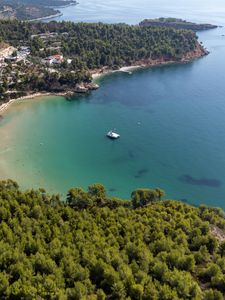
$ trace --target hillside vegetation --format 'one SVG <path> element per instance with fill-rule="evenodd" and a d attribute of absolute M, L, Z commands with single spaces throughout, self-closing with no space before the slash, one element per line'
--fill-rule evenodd
<path fill-rule="evenodd" d="M 188 61 L 195 58 L 203 56 L 207 53 L 198 42 L 196 34 L 194 32 L 182 30 L 176 30 L 169 28 L 152 28 L 148 27 L 132 26 L 124 24 L 105 24 L 99 23 L 93 24 L 65 22 L 33 23 L 14 21 L 0 21 L 0 40 L 4 41 L 18 49 L 25 46 L 30 49 L 29 55 L 18 60 L 15 56 L 19 52 L 15 53 L 13 58 L 6 59 L 4 68 L 2 69 L 0 81 L 3 83 L 0 89 L 1 96 L 0 101 L 6 101 L 13 98 L 34 92 L 59 92 L 72 91 L 76 85 L 83 82 L 87 83 L 91 81 L 91 76 L 90 71 L 94 72 L 109 69 L 117 69 L 123 66 L 129 66 L 134 64 L 145 65 L 154 65 L 169 62 L 179 62 Z M 53 55 L 60 55 L 64 57 L 60 63 L 49 66 L 46 60 Z"/>
<path fill-rule="evenodd" d="M 140 21 L 140 26 L 144 26 L 164 27 L 178 29 L 184 29 L 188 30 L 199 31 L 213 29 L 217 28 L 219 26 L 208 24 L 198 24 L 191 22 L 186 21 L 181 19 L 175 18 L 160 18 L 156 19 L 146 19 L 141 22 Z"/>
<path fill-rule="evenodd" d="M 89 187 L 87 192 L 78 188 L 74 188 L 69 191 L 66 202 L 61 202 L 58 196 L 48 195 L 43 189 L 22 192 L 16 183 L 11 180 L 0 182 L 0 247 L 1 251 L 0 260 L 0 299 L 141 299 L 145 300 L 156 299 L 165 300 L 191 299 L 222 300 L 225 292 L 225 242 L 217 238 L 212 231 L 218 230 L 224 233 L 225 227 L 224 213 L 218 209 L 211 209 L 204 206 L 197 208 L 175 201 L 159 201 L 164 194 L 160 189 L 150 190 L 137 190 L 132 193 L 132 201 L 125 201 L 107 198 L 103 185 L 96 184 Z"/>
<path fill-rule="evenodd" d="M 59 11 L 49 7 L 47 7 L 47 3 L 45 0 L 45 5 L 40 5 L 39 1 L 19 0 L 0 0 L 0 19 L 7 20 L 11 20 L 15 19 L 20 20 L 31 20 L 35 19 L 44 18 L 52 15 L 56 15 Z"/>
<path fill-rule="evenodd" d="M 10 19 L 14 19 L 26 21 L 54 16 L 60 14 L 60 11 L 54 8 L 77 4 L 76 0 L 0 0 L 0 19 L 4 19 L 6 20 Z"/>
<path fill-rule="evenodd" d="M 164 57 L 168 59 L 173 58 L 179 60 L 186 53 L 195 49 L 198 44 L 197 35 L 191 31 L 181 30 L 176 30 L 169 28 L 153 28 L 134 26 L 123 24 L 82 23 L 64 22 L 36 23 L 31 23 L 3 21 L 0 24 L 0 37 L 15 47 L 21 45 L 21 41 L 32 49 L 32 54 L 41 57 L 51 54 L 60 52 L 64 55 L 76 58 L 79 62 L 90 69 L 97 68 L 101 66 L 118 66 L 131 63 L 141 59 L 146 59 Z M 56 44 L 60 46 L 55 50 L 48 49 L 49 47 Z M 54 33 L 54 36 L 48 36 L 49 33 Z M 47 34 L 44 38 L 40 35 Z"/>

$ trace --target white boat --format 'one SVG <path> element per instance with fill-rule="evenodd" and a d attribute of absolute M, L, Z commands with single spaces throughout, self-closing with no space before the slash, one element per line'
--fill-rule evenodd
<path fill-rule="evenodd" d="M 120 138 L 120 135 L 117 133 L 111 130 L 105 135 L 109 138 L 112 139 L 116 139 Z"/>

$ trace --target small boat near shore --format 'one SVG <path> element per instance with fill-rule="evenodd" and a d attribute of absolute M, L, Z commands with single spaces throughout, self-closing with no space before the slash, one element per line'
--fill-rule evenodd
<path fill-rule="evenodd" d="M 120 135 L 119 134 L 112 130 L 111 130 L 105 135 L 109 138 L 112 139 L 116 139 L 120 138 Z"/>

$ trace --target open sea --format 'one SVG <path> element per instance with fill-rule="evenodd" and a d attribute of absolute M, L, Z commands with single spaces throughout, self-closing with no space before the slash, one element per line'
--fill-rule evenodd
<path fill-rule="evenodd" d="M 179 199 L 192 204 L 198 205 L 202 203 L 225 208 L 225 29 L 222 27 L 217 29 L 198 33 L 199 38 L 210 52 L 208 56 L 183 65 L 173 65 L 135 71 L 131 74 L 118 72 L 99 79 L 100 89 L 84 96 L 80 96 L 69 101 L 62 97 L 50 97 L 23 101 L 13 104 L 0 121 L 0 178 L 11 178 L 16 180 L 22 188 L 43 187 L 50 192 L 57 192 L 65 195 L 69 187 L 78 186 L 85 188 L 92 183 L 101 182 L 106 186 L 109 195 L 128 198 L 133 190 L 141 187 L 150 188 L 159 187 L 165 190 L 168 198 Z M 213 23 L 221 26 L 225 25 L 225 2 L 221 0 L 210 1 L 154 0 L 95 0 L 80 0 L 80 5 L 62 8 L 64 15 L 56 20 L 63 20 L 95 22 L 125 22 L 131 24 L 136 24 L 145 18 L 168 16 L 179 17 L 192 21 Z M 112 141 L 104 136 L 110 128 L 116 128 L 121 135 L 120 140 Z"/>

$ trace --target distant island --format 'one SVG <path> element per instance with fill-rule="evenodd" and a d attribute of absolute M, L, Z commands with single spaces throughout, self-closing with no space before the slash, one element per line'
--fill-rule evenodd
<path fill-rule="evenodd" d="M 199 31 L 213 29 L 217 28 L 219 26 L 208 24 L 198 24 L 190 22 L 177 18 L 160 18 L 156 19 L 146 19 L 139 23 L 141 24 L 138 25 L 145 27 L 153 26 L 156 27 L 162 27 L 178 29 L 184 29 L 188 30 Z"/>
<path fill-rule="evenodd" d="M 8 102 L 9 100 L 41 93 L 73 94 L 75 92 L 86 92 L 99 87 L 91 81 L 94 73 L 100 74 L 123 67 L 137 66 L 142 67 L 159 65 L 171 63 L 184 63 L 207 54 L 208 53 L 198 41 L 196 34 L 191 31 L 160 27 L 133 26 L 124 24 L 105 24 L 99 23 L 93 24 L 64 22 L 35 23 L 15 21 L 0 21 L 0 103 Z"/>
<path fill-rule="evenodd" d="M 8 20 L 8 19 L 12 20 L 14 19 L 26 21 L 33 21 L 38 20 L 55 17 L 61 15 L 61 13 L 57 8 L 64 6 L 77 4 L 76 0 L 0 0 L 0 20 Z"/>

